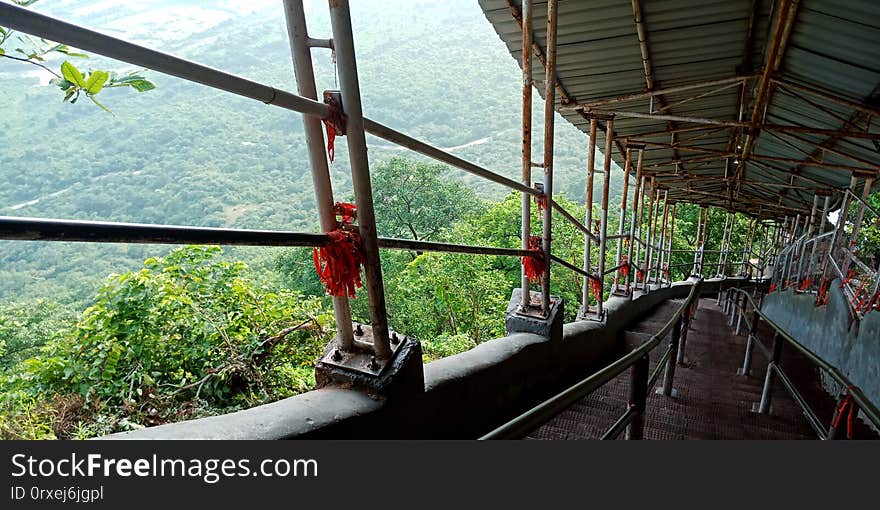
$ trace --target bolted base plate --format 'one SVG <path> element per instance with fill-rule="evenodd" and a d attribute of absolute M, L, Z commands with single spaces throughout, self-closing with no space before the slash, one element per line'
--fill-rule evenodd
<path fill-rule="evenodd" d="M 550 308 L 549 313 L 546 317 L 541 309 L 541 294 L 537 292 L 530 292 L 530 305 L 526 310 L 520 307 L 521 302 L 522 288 L 514 288 L 511 299 L 507 309 L 505 325 L 508 334 L 519 333 L 531 333 L 551 338 L 561 339 L 563 318 L 563 301 L 561 297 L 550 296 Z"/>
<path fill-rule="evenodd" d="M 419 394 L 424 392 L 424 381 L 421 346 L 419 342 L 411 338 L 392 333 L 390 345 L 393 354 L 387 359 L 379 359 L 375 357 L 372 348 L 373 341 L 372 330 L 370 326 L 355 324 L 355 330 L 361 329 L 362 334 L 355 336 L 355 346 L 348 351 L 343 351 L 338 338 L 334 338 L 325 348 L 324 354 L 315 363 L 315 372 L 317 387 L 334 386 L 365 389 L 372 394 L 385 395 L 402 392 Z"/>
<path fill-rule="evenodd" d="M 406 338 L 390 330 L 391 337 L 390 346 L 392 353 L 390 359 L 377 359 L 373 353 L 373 331 L 371 326 L 354 323 L 355 338 L 355 347 L 349 351 L 343 351 L 339 346 L 338 340 L 334 339 L 328 347 L 327 352 L 318 360 L 325 365 L 338 367 L 373 375 L 379 375 L 386 367 Z"/>

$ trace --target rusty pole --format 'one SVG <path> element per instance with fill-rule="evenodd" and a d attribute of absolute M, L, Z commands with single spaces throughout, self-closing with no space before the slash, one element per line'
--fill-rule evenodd
<path fill-rule="evenodd" d="M 851 261 L 851 258 L 849 252 L 853 250 L 858 240 L 858 236 L 862 221 L 863 221 L 866 208 L 865 204 L 869 197 L 874 179 L 870 177 L 865 178 L 862 196 L 862 201 L 860 201 L 857 215 L 853 224 L 852 232 L 850 238 L 849 243 L 846 247 L 848 251 L 845 256 L 842 272 L 846 275 Z"/>
<path fill-rule="evenodd" d="M 663 207 L 663 215 L 662 219 L 660 241 L 658 245 L 659 256 L 658 269 L 658 280 L 662 286 L 663 280 L 663 273 L 662 269 L 664 264 L 664 260 L 666 256 L 665 246 L 667 237 L 668 217 L 669 211 L 668 194 L 668 190 L 664 190 Z M 668 259 L 666 262 L 668 266 Z"/>
<path fill-rule="evenodd" d="M 370 315 L 374 344 L 373 349 L 377 358 L 386 359 L 391 356 L 387 316 L 371 184 L 357 67 L 348 0 L 329 0 L 330 17 L 337 62 L 337 70 L 342 99 L 342 108 L 346 116 L 346 136 L 361 239 L 364 248 L 366 287 L 370 305 Z"/>
<path fill-rule="evenodd" d="M 800 289 L 804 273 L 804 261 L 807 247 L 806 244 L 812 236 L 814 230 L 818 208 L 818 195 L 814 195 L 811 212 L 806 221 L 805 235 L 801 245 L 801 251 L 799 257 L 796 278 L 796 288 Z"/>
<path fill-rule="evenodd" d="M 644 267 L 640 257 L 646 257 L 648 248 L 645 242 L 645 215 L 646 199 L 648 183 L 648 177 L 642 174 L 641 181 L 641 188 L 639 208 L 637 216 L 638 218 L 639 245 L 637 252 L 638 261 L 636 261 L 637 274 L 634 280 L 634 289 L 638 287 L 638 272 Z M 642 271 L 643 280 L 645 275 Z"/>
<path fill-rule="evenodd" d="M 826 196 L 824 200 L 823 210 L 822 208 L 821 216 L 817 217 L 816 221 L 818 225 L 817 235 L 823 235 L 830 205 L 831 196 Z M 815 241 L 812 245 L 807 271 L 809 275 L 814 274 L 816 269 L 816 253 L 819 242 Z"/>
<path fill-rule="evenodd" d="M 609 195 L 611 167 L 612 158 L 610 156 L 612 148 L 613 132 L 613 119 L 606 120 L 605 147 L 605 154 L 603 170 L 603 186 L 601 208 L 600 243 L 600 251 L 598 267 L 598 274 L 601 283 L 599 296 L 597 296 L 597 318 L 601 320 L 603 312 L 603 306 L 605 275 L 607 238 L 608 203 Z"/>
<path fill-rule="evenodd" d="M 647 224 L 648 226 L 646 237 L 646 249 L 643 273 L 644 280 L 643 285 L 643 289 L 647 291 L 650 278 L 651 265 L 653 252 L 654 223 L 655 193 L 656 189 L 654 176 L 650 177 L 650 189 Z"/>
<path fill-rule="evenodd" d="M 590 118 L 590 127 L 588 153 L 585 216 L 584 224 L 587 229 L 592 231 L 592 212 L 595 166 L 596 141 L 598 121 L 596 118 Z M 585 235 L 584 240 L 585 245 L 583 263 L 583 269 L 585 273 L 591 274 L 591 257 L 592 239 L 590 235 Z M 582 288 L 582 307 L 581 316 L 585 319 L 589 311 L 590 281 L 585 276 Z"/>
<path fill-rule="evenodd" d="M 623 241 L 626 217 L 626 207 L 628 191 L 628 184 L 631 167 L 632 148 L 626 147 L 622 195 L 619 218 L 619 224 L 615 263 L 620 267 L 622 260 L 621 260 L 623 245 Z M 618 290 L 618 286 L 622 269 L 618 269 L 615 279 L 615 290 Z"/>
<path fill-rule="evenodd" d="M 677 202 L 673 202 L 670 214 L 670 221 L 668 241 L 667 246 L 667 261 L 668 281 L 671 286 L 672 280 L 672 266 L 671 259 L 673 247 L 673 242 L 675 229 L 676 209 Z"/>
<path fill-rule="evenodd" d="M 532 90 L 533 84 L 531 51 L 532 41 L 532 0 L 522 0 L 522 61 L 523 77 L 522 100 L 522 184 L 531 187 L 532 149 L 531 129 L 532 125 Z M 522 205 L 521 224 L 522 249 L 528 250 L 531 232 L 531 218 L 530 214 L 531 198 L 530 194 L 522 193 L 521 201 Z M 522 293 L 520 306 L 521 310 L 528 310 L 531 301 L 530 292 L 530 283 L 523 266 L 521 274 L 521 285 Z"/>
<path fill-rule="evenodd" d="M 552 210 L 551 206 L 553 198 L 553 162 L 555 107 L 557 36 L 557 8 L 558 0 L 547 0 L 547 25 L 545 94 L 543 163 L 544 167 L 544 193 L 546 197 L 548 206 L 543 218 L 543 248 L 545 264 L 544 276 L 542 280 L 542 311 L 549 316 L 550 304 L 550 286 Z"/>
<path fill-rule="evenodd" d="M 638 267 L 636 261 L 639 251 L 638 247 L 635 240 L 635 232 L 637 225 L 641 223 L 640 218 L 638 214 L 642 189 L 641 191 L 642 171 L 643 149 L 639 148 L 636 170 L 635 189 L 634 187 L 629 236 L 629 244 L 627 257 L 630 268 L 625 279 L 626 289 L 629 293 L 629 288 L 630 278 L 634 277 L 632 269 Z"/>
<path fill-rule="evenodd" d="M 841 208 L 839 210 L 837 224 L 834 229 L 828 249 L 825 255 L 825 259 L 823 263 L 823 278 L 827 277 L 829 264 L 836 246 L 839 240 L 840 236 L 844 234 L 844 229 L 850 205 L 851 198 L 851 194 L 845 194 Z M 851 178 L 850 191 L 854 193 L 857 185 L 858 179 L 854 174 Z"/>
<path fill-rule="evenodd" d="M 322 123 L 319 118 L 311 115 L 302 115 L 313 183 L 315 190 L 316 206 L 322 232 L 329 232 L 337 228 L 337 222 L 333 207 L 334 203 L 332 185 L 324 143 Z M 318 100 L 312 59 L 309 44 L 309 38 L 302 0 L 285 0 L 284 5 L 288 34 L 298 91 L 301 96 L 313 100 Z M 353 329 L 350 306 L 347 296 L 332 297 L 337 334 L 342 350 L 350 350 L 353 345 Z"/>

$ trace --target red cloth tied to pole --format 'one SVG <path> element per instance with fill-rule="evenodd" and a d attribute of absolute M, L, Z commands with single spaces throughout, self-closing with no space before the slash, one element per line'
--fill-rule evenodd
<path fill-rule="evenodd" d="M 669 276 L 669 270 L 668 266 L 664 264 L 661 269 L 662 274 L 666 277 L 668 278 Z"/>
<path fill-rule="evenodd" d="M 839 402 L 836 408 L 836 414 L 832 426 L 835 430 L 838 428 L 845 413 L 847 416 L 847 438 L 852 440 L 854 431 L 854 421 L 856 413 L 856 405 L 851 393 L 851 387 L 847 387 L 846 394 L 844 398 Z M 847 408 L 849 412 L 847 414 Z"/>
<path fill-rule="evenodd" d="M 524 272 L 528 280 L 532 282 L 540 281 L 543 277 L 546 268 L 546 264 L 542 247 L 542 242 L 540 236 L 529 236 L 528 249 L 531 253 L 522 257 L 522 264 L 524 268 Z"/>
<path fill-rule="evenodd" d="M 637 281 L 642 282 L 644 279 L 644 273 L 641 269 L 637 269 L 636 275 Z"/>
<path fill-rule="evenodd" d="M 771 283 L 770 288 L 769 286 L 768 294 L 772 294 L 776 289 L 776 287 L 775 283 Z"/>
<path fill-rule="evenodd" d="M 323 119 L 327 135 L 327 149 L 329 160 L 333 163 L 335 156 L 335 139 L 337 135 L 344 136 L 346 128 L 346 117 L 342 112 L 341 107 L 333 97 L 325 95 L 325 102 L 328 106 L 328 116 Z"/>
<path fill-rule="evenodd" d="M 334 206 L 334 213 L 339 216 L 342 223 L 349 224 L 353 222 L 357 217 L 357 209 L 354 204 L 341 202 L 336 202 Z"/>
<path fill-rule="evenodd" d="M 811 277 L 807 277 L 801 284 L 798 290 L 801 291 L 805 291 L 811 287 L 813 282 L 813 281 Z"/>
<path fill-rule="evenodd" d="M 594 297 L 597 303 L 602 302 L 603 287 L 603 283 L 601 279 L 595 278 L 590 278 L 590 286 Z"/>
<path fill-rule="evenodd" d="M 331 241 L 326 245 L 313 249 L 313 257 L 316 270 L 329 295 L 338 297 L 347 296 L 354 298 L 356 294 L 356 289 L 363 286 L 359 270 L 364 263 L 363 249 L 359 232 L 344 229 L 342 227 L 327 233 Z"/>
<path fill-rule="evenodd" d="M 352 298 L 356 297 L 356 289 L 363 286 L 360 273 L 365 261 L 363 246 L 359 233 L 352 223 L 357 217 L 357 210 L 354 204 L 342 202 L 336 202 L 333 208 L 334 212 L 339 218 L 337 229 L 327 233 L 331 241 L 327 245 L 319 247 L 313 249 L 313 258 L 316 270 L 328 294 L 337 297 L 348 296 Z"/>
<path fill-rule="evenodd" d="M 534 196 L 535 202 L 539 210 L 543 215 L 543 211 L 547 210 L 548 205 L 547 200 L 547 195 L 542 193 Z"/>
<path fill-rule="evenodd" d="M 823 280 L 817 295 L 817 299 L 814 306 L 823 306 L 827 304 L 829 296 L 828 293 L 828 287 L 830 280 L 827 278 L 823 278 Z"/>
<path fill-rule="evenodd" d="M 625 279 L 629 274 L 629 265 L 627 256 L 622 256 L 620 261 L 618 265 L 621 266 L 620 269 L 620 273 Z"/>
<path fill-rule="evenodd" d="M 855 275 L 856 274 L 854 269 L 850 269 L 852 270 L 849 270 L 846 278 L 842 280 L 841 285 L 840 283 L 840 288 L 842 288 L 852 280 Z"/>

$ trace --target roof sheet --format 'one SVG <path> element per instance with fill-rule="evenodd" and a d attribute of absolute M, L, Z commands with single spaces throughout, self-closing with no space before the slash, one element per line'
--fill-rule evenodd
<path fill-rule="evenodd" d="M 635 135 L 696 126 L 679 118 L 690 117 L 720 121 L 749 121 L 780 15 L 784 0 L 558 0 L 557 77 L 560 86 L 578 105 L 648 91 L 634 12 L 637 6 L 641 12 L 654 90 L 743 76 L 743 81 L 641 99 L 596 106 L 594 110 L 617 111 L 614 127 L 616 138 L 654 142 L 645 149 L 644 166 L 678 200 L 720 206 L 761 217 L 778 217 L 786 213 L 809 212 L 816 188 L 831 189 L 837 202 L 842 188 L 849 185 L 853 169 L 860 176 L 876 175 L 880 165 L 880 141 L 868 139 L 833 137 L 826 133 L 789 132 L 759 129 L 744 163 L 736 155 L 748 131 L 745 127 L 705 126 L 700 130 L 639 138 Z M 847 100 L 880 112 L 880 8 L 872 0 L 804 0 L 791 2 L 796 10 L 774 77 L 781 82 L 810 87 L 834 97 L 834 101 L 795 87 L 772 83 L 761 123 L 880 134 L 880 130 L 867 111 L 846 105 Z M 522 0 L 479 0 L 484 13 L 517 62 L 521 62 L 521 29 L 517 19 Z M 546 1 L 535 1 L 533 21 L 535 43 L 542 52 L 546 47 Z M 586 132 L 590 126 L 583 112 L 566 107 L 561 110 L 565 119 Z M 628 112 L 674 115 L 678 120 L 623 117 Z M 533 59 L 534 78 L 539 81 L 545 72 L 539 59 Z M 616 149 L 611 156 L 622 166 L 624 156 Z M 563 106 L 557 93 L 557 108 Z"/>

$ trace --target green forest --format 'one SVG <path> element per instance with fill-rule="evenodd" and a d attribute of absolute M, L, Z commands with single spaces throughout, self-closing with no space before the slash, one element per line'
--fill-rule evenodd
<path fill-rule="evenodd" d="M 83 438 L 232 411 L 306 392 L 314 386 L 313 364 L 334 332 L 332 307 L 315 272 L 311 249 L 25 242 L 0 242 L 0 438 Z M 0 147 L 0 215 L 314 232 L 318 227 L 301 119 L 297 114 L 94 55 L 11 34 L 4 29 L 0 41 L 0 62 Z M 520 172 L 520 70 L 473 1 L 458 0 L 441 4 L 399 1 L 352 3 L 365 115 L 516 180 Z M 209 7 L 164 0 L 141 6 L 43 0 L 31 8 L 280 88 L 293 90 L 293 72 L 280 2 L 219 2 Z M 382 262 L 390 326 L 421 341 L 426 362 L 452 355 L 504 334 L 504 310 L 521 274 L 519 258 L 383 251 Z M 368 137 L 378 231 L 382 236 L 519 248 L 520 195 Z M 555 154 L 556 200 L 575 217 L 584 218 L 587 136 L 557 116 Z M 554 212 L 554 254 L 579 266 L 583 256 L 583 235 Z M 694 249 L 698 207 L 678 203 L 673 250 Z M 577 312 L 582 278 L 556 266 L 551 291 L 566 300 L 567 321 Z M 353 199 L 344 137 L 331 168 L 336 200 Z M 314 50 L 319 89 L 335 88 L 333 62 L 328 50 Z M 623 172 L 613 164 L 609 231 L 617 232 Z M 720 247 L 726 211 L 712 209 L 707 249 Z M 316 3 L 307 15 L 314 36 L 329 34 L 328 15 Z M 749 219 L 737 215 L 730 241 L 735 248 L 744 245 Z M 692 254 L 673 256 L 673 280 L 688 275 Z M 352 300 L 354 320 L 368 321 L 366 296 Z M 543 104 L 536 95 L 534 132 L 540 133 Z M 737 272 L 738 257 L 732 257 L 727 271 Z M 534 207 L 532 225 L 537 229 L 539 212 Z"/>

